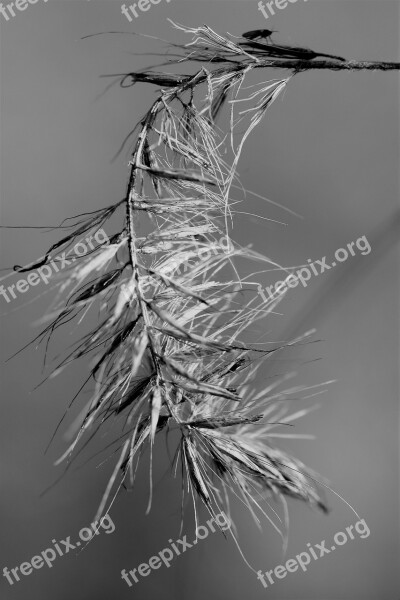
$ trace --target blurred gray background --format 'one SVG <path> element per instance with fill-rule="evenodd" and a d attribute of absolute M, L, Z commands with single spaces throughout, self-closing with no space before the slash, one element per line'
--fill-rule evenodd
<path fill-rule="evenodd" d="M 337 379 L 318 400 L 321 408 L 296 423 L 296 432 L 316 435 L 316 440 L 290 440 L 280 444 L 322 474 L 366 521 L 372 534 L 366 539 L 356 539 L 310 565 L 307 572 L 295 572 L 265 590 L 244 563 L 233 542 L 215 534 L 130 588 L 120 578 L 121 569 L 133 569 L 180 536 L 180 486 L 170 475 L 163 443 L 156 453 L 156 493 L 152 513 L 144 517 L 148 494 L 148 456 L 144 459 L 134 493 L 121 493 L 110 512 L 117 531 L 97 537 L 79 556 L 72 552 L 11 586 L 0 576 L 1 600 L 36 600 L 201 599 L 399 600 L 399 504 L 398 313 L 399 287 L 397 229 L 387 229 L 399 210 L 399 101 L 398 72 L 355 73 L 309 72 L 295 77 L 247 142 L 239 170 L 244 186 L 303 215 L 301 220 L 252 196 L 240 209 L 287 222 L 285 227 L 239 214 L 233 236 L 287 267 L 333 254 L 336 249 L 367 234 L 373 252 L 312 279 L 306 289 L 296 287 L 268 321 L 268 335 L 272 341 L 316 326 L 318 342 L 280 355 L 271 367 L 274 373 L 299 370 L 294 383 L 311 385 Z M 399 2 L 386 1 L 313 1 L 292 3 L 267 21 L 257 9 L 257 1 L 163 1 L 130 24 L 120 11 L 121 1 L 41 0 L 7 22 L 1 17 L 1 221 L 3 225 L 54 225 L 69 216 L 110 204 L 123 196 L 128 173 L 126 152 L 113 164 L 112 156 L 155 96 L 152 86 L 114 87 L 99 99 L 108 82 L 101 74 L 129 71 L 152 63 L 152 58 L 132 55 L 154 48 L 142 37 L 109 35 L 80 40 L 82 36 L 108 30 L 138 31 L 171 40 L 186 39 L 170 27 L 166 17 L 190 26 L 208 24 L 219 32 L 237 34 L 263 26 L 279 30 L 276 40 L 364 60 L 399 60 Z M 85 377 L 87 363 L 80 363 L 32 393 L 42 378 L 43 349 L 30 348 L 8 363 L 4 361 L 40 331 L 31 324 L 45 314 L 52 295 L 41 285 L 8 305 L 0 297 L 2 397 L 0 420 L 1 466 L 0 569 L 16 567 L 51 545 L 51 539 L 77 538 L 78 530 L 90 523 L 113 465 L 96 468 L 97 460 L 69 473 L 47 496 L 39 495 L 62 472 L 52 464 L 65 447 L 61 434 L 46 457 L 43 452 L 63 411 Z M 242 549 L 255 569 L 268 570 L 349 526 L 357 520 L 347 505 L 329 492 L 326 496 L 333 511 L 326 517 L 290 500 L 290 538 L 286 558 L 282 557 L 280 539 L 266 521 L 262 535 L 242 508 L 234 506 Z M 36 260 L 58 236 L 30 229 L 1 231 L 1 268 Z M 266 273 L 260 279 L 266 286 L 283 277 Z M 69 343 L 68 332 L 53 349 L 53 356 Z M 190 540 L 194 532 L 190 517 L 184 526 Z"/>

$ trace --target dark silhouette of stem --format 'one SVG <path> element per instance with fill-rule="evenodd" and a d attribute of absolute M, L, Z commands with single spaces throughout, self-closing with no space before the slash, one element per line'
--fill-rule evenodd
<path fill-rule="evenodd" d="M 345 70 L 351 71 L 372 70 L 386 71 L 393 70 L 400 70 L 400 62 L 357 61 L 353 60 L 343 62 L 339 62 L 335 60 L 295 60 L 281 59 L 273 60 L 263 60 L 258 64 L 254 68 L 277 68 L 293 70 L 295 73 L 310 70 L 334 70 L 338 71 Z"/>

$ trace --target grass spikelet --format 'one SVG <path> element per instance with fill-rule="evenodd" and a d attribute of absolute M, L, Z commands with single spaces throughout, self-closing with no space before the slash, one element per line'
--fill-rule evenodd
<path fill-rule="evenodd" d="M 321 54 L 308 49 L 268 44 L 241 37 L 238 42 L 218 34 L 206 25 L 194 28 L 172 24 L 190 37 L 188 42 L 171 44 L 179 59 L 170 58 L 168 64 L 196 65 L 192 75 L 147 70 L 117 75 L 123 89 L 142 83 L 158 86 L 157 98 L 128 137 L 134 138 L 125 197 L 113 205 L 62 223 L 68 234 L 51 247 L 40 262 L 17 270 L 27 271 L 50 262 L 60 250 L 68 251 L 84 234 L 115 226 L 108 244 L 80 257 L 61 274 L 49 324 L 34 341 L 47 339 L 47 346 L 56 330 L 74 321 L 87 330 L 52 371 L 54 376 L 79 357 L 91 358 L 89 374 L 80 391 L 93 386 L 91 399 L 76 428 L 70 445 L 58 462 L 71 462 L 91 438 L 112 425 L 120 428 L 116 439 L 103 450 L 119 456 L 96 515 L 99 520 L 128 480 L 133 486 L 135 469 L 145 449 L 152 451 L 161 433 L 170 428 L 179 431 L 176 465 L 180 462 L 184 483 L 194 502 L 201 501 L 212 515 L 223 508 L 229 512 L 229 494 L 238 496 L 258 522 L 261 513 L 281 534 L 282 522 L 267 500 L 274 498 L 283 504 L 287 495 L 326 512 L 327 508 L 313 472 L 273 444 L 274 438 L 294 437 L 293 422 L 311 410 L 302 408 L 291 412 L 292 401 L 319 393 L 321 389 L 285 387 L 289 374 L 256 390 L 254 378 L 266 372 L 273 357 L 286 348 L 306 343 L 313 332 L 277 345 L 254 339 L 254 329 L 263 330 L 265 320 L 281 299 L 267 300 L 257 293 L 257 275 L 240 276 L 238 260 L 273 269 L 277 264 L 248 247 L 241 247 L 230 239 L 236 203 L 232 201 L 233 190 L 241 188 L 236 170 L 245 141 L 301 67 L 292 66 L 295 59 L 310 63 Z M 289 71 L 285 77 L 247 86 L 248 77 L 254 69 L 267 68 L 277 61 Z M 224 110 L 229 108 L 229 129 L 226 134 L 215 123 Z M 139 222 L 148 233 L 141 237 L 137 234 Z M 340 65 L 342 57 L 330 57 Z"/>

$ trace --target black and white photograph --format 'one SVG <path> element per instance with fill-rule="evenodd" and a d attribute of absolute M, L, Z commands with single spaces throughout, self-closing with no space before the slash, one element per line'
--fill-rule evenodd
<path fill-rule="evenodd" d="M 400 600 L 400 318 L 400 110 L 400 0 L 3 0 L 0 4 L 0 482 L 0 600 L 396 600 Z"/>

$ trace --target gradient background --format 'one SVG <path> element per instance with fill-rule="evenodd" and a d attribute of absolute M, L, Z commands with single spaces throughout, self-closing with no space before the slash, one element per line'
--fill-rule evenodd
<path fill-rule="evenodd" d="M 286 227 L 244 216 L 237 217 L 234 236 L 287 267 L 327 255 L 329 260 L 336 249 L 366 234 L 372 246 L 371 255 L 354 258 L 311 281 L 306 289 L 296 287 L 268 322 L 271 341 L 317 326 L 319 342 L 281 355 L 271 367 L 276 372 L 299 369 L 295 383 L 311 385 L 337 379 L 319 399 L 321 408 L 297 423 L 297 432 L 316 434 L 316 440 L 290 441 L 282 445 L 326 477 L 366 521 L 372 534 L 366 539 L 357 538 L 309 566 L 307 573 L 297 571 L 265 590 L 240 557 L 234 544 L 216 533 L 130 589 L 120 578 L 120 570 L 133 569 L 168 545 L 168 538 L 179 538 L 180 488 L 170 475 L 163 443 L 156 452 L 156 493 L 152 514 L 144 516 L 148 495 L 147 457 L 142 464 L 134 494 L 121 493 L 110 513 L 117 531 L 97 537 L 81 555 L 68 554 L 11 586 L 0 576 L 1 600 L 33 600 L 186 599 L 399 600 L 399 496 L 398 321 L 399 287 L 397 229 L 393 224 L 399 209 L 399 100 L 398 73 L 355 73 L 309 72 L 295 78 L 248 141 L 239 170 L 244 186 L 302 214 L 302 220 L 251 197 L 245 210 L 287 222 Z M 249 29 L 271 27 L 280 31 L 278 40 L 356 59 L 399 60 L 399 2 L 386 1 L 297 1 L 266 21 L 258 10 L 256 1 L 162 1 L 131 24 L 120 13 L 121 1 L 41 0 L 6 22 L 1 16 L 1 221 L 3 225 L 52 225 L 69 216 L 110 204 L 123 196 L 127 178 L 126 153 L 113 164 L 109 161 L 156 93 L 152 86 L 114 87 L 98 100 L 108 82 L 98 75 L 132 70 L 151 63 L 151 58 L 132 56 L 153 47 L 145 39 L 128 36 L 103 36 L 81 41 L 82 36 L 107 30 L 139 31 L 172 40 L 185 38 L 170 27 L 166 17 L 191 26 L 207 23 L 217 31 L 238 34 Z M 96 468 L 96 460 L 71 473 L 46 496 L 39 495 L 61 472 L 51 464 L 64 448 L 61 435 L 45 457 L 43 451 L 70 398 L 85 377 L 87 364 L 81 363 L 32 393 L 42 376 L 43 349 L 29 349 L 8 363 L 3 362 L 38 333 L 32 323 L 46 312 L 52 295 L 43 284 L 8 305 L 0 296 L 2 377 L 0 418 L 1 462 L 0 569 L 16 567 L 51 545 L 51 539 L 77 538 L 78 531 L 91 522 L 112 465 Z M 358 519 L 335 495 L 327 494 L 332 511 L 326 518 L 290 500 L 290 538 L 287 556 L 282 559 L 280 539 L 266 522 L 262 535 L 244 511 L 235 507 L 242 549 L 256 569 L 269 570 L 324 539 L 328 540 Z M 58 237 L 35 230 L 2 230 L 0 267 L 27 263 L 39 257 Z M 69 342 L 67 331 L 53 348 L 53 357 Z M 260 279 L 267 286 L 282 277 L 267 274 Z M 193 523 L 188 513 L 186 531 L 192 540 Z"/>

